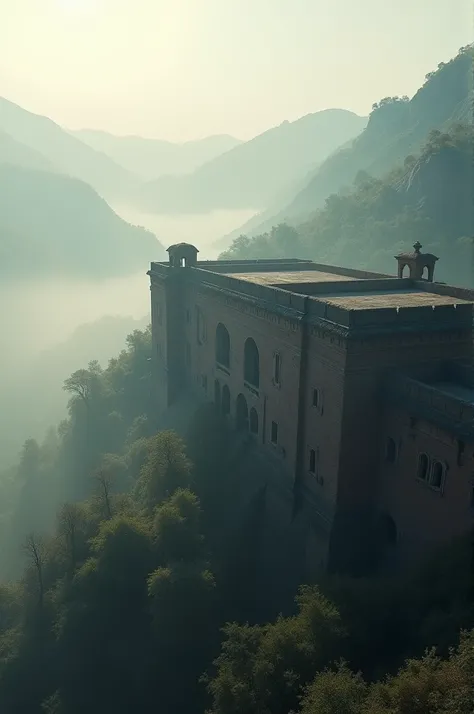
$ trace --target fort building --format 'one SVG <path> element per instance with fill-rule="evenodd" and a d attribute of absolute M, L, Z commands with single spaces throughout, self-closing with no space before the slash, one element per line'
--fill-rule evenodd
<path fill-rule="evenodd" d="M 154 401 L 167 411 L 187 394 L 199 401 L 210 401 L 263 459 L 259 472 L 270 492 L 280 493 L 288 524 L 298 517 L 304 519 L 307 547 L 315 566 L 345 570 L 355 560 L 369 556 L 377 562 L 404 563 L 471 529 L 474 511 L 474 446 L 473 291 L 434 282 L 436 256 L 423 253 L 418 242 L 413 252 L 397 255 L 398 269 L 393 276 L 335 267 L 297 259 L 230 261 L 199 261 L 196 247 L 184 243 L 168 247 L 169 263 L 153 262 L 150 269 L 152 318 Z"/>

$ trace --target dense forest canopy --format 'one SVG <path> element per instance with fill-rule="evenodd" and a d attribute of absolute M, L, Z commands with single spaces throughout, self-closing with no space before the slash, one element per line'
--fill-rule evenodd
<path fill-rule="evenodd" d="M 7 714 L 108 712 L 161 711 L 186 714 L 291 714 L 471 714 L 474 703 L 473 631 L 474 615 L 470 537 L 454 543 L 419 568 L 402 576 L 352 579 L 326 575 L 319 583 L 301 582 L 292 607 L 282 601 L 280 606 L 255 576 L 262 564 L 255 560 L 259 528 L 250 512 L 237 514 L 246 531 L 231 544 L 224 528 L 236 506 L 232 494 L 231 432 L 210 404 L 197 412 L 185 441 L 173 431 L 156 431 L 150 399 L 151 330 L 135 330 L 127 339 L 126 348 L 103 369 L 96 361 L 70 375 L 63 385 L 70 398 L 67 418 L 41 442 L 26 440 L 17 466 L 0 476 L 1 531 L 3 584 L 0 588 L 0 709 Z"/>

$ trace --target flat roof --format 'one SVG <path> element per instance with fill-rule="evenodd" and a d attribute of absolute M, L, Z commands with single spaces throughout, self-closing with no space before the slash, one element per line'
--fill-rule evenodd
<path fill-rule="evenodd" d="M 472 301 L 466 300 L 452 296 L 416 290 L 404 290 L 389 289 L 376 291 L 358 292 L 323 293 L 316 295 L 317 299 L 340 307 L 349 310 L 357 310 L 372 309 L 440 306 L 447 306 L 457 304 L 472 304 Z"/>
<path fill-rule="evenodd" d="M 295 284 L 314 283 L 344 281 L 353 281 L 362 279 L 347 275 L 343 275 L 336 273 L 330 273 L 317 270 L 310 270 L 306 271 L 274 271 L 260 272 L 238 273 L 222 273 L 232 278 L 269 286 L 276 285 Z"/>
<path fill-rule="evenodd" d="M 454 382 L 438 382 L 429 385 L 429 386 L 449 395 L 468 403 L 474 404 L 474 389 Z"/>

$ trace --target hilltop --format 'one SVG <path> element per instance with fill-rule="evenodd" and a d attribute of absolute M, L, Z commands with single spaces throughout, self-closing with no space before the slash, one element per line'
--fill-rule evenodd
<path fill-rule="evenodd" d="M 339 146 L 357 135 L 365 127 L 366 119 L 346 110 L 334 109 L 311 114 L 291 123 L 287 121 L 230 150 L 203 165 L 190 174 L 183 176 L 166 176 L 142 186 L 137 201 L 144 211 L 160 213 L 199 213 L 217 209 L 266 208 L 280 192 L 285 191 L 290 183 L 298 180 Z"/>

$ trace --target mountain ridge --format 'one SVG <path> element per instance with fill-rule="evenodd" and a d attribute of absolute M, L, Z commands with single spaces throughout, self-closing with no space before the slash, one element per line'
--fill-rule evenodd
<path fill-rule="evenodd" d="M 82 180 L 89 184 L 103 197 L 121 197 L 129 195 L 136 189 L 137 179 L 109 157 L 95 150 L 64 130 L 50 118 L 29 111 L 3 97 L 0 97 L 0 129 L 16 141 L 42 154 L 58 170 L 65 174 Z"/>
<path fill-rule="evenodd" d="M 359 133 L 366 124 L 367 119 L 345 109 L 333 109 L 309 114 L 293 122 L 286 121 L 239 145 L 201 166 L 191 174 L 183 176 L 166 176 L 141 187 L 138 201 L 144 211 L 160 213 L 201 213 L 216 209 L 265 208 L 282 189 L 319 163 L 338 146 Z"/>
<path fill-rule="evenodd" d="M 103 152 L 126 169 L 145 180 L 152 180 L 162 175 L 190 173 L 204 163 L 242 143 L 239 139 L 226 134 L 216 135 L 179 143 L 135 135 L 117 135 L 102 130 L 82 129 L 68 132 L 96 150 Z"/>
<path fill-rule="evenodd" d="M 375 176 L 381 176 L 406 158 L 411 153 L 419 151 L 426 140 L 431 129 L 445 129 L 457 121 L 472 121 L 472 45 L 460 49 L 459 53 L 447 63 L 440 62 L 436 71 L 428 73 L 424 83 L 412 97 L 386 97 L 374 105 L 365 129 L 347 146 L 338 150 L 324 161 L 304 189 L 297 194 L 289 204 L 269 218 L 264 216 L 262 222 L 255 218 L 232 233 L 228 238 L 249 230 L 249 235 L 258 235 L 285 221 L 294 226 L 309 218 L 311 214 L 323 207 L 327 197 L 342 190 L 349 190 L 359 171 L 364 170 Z"/>

